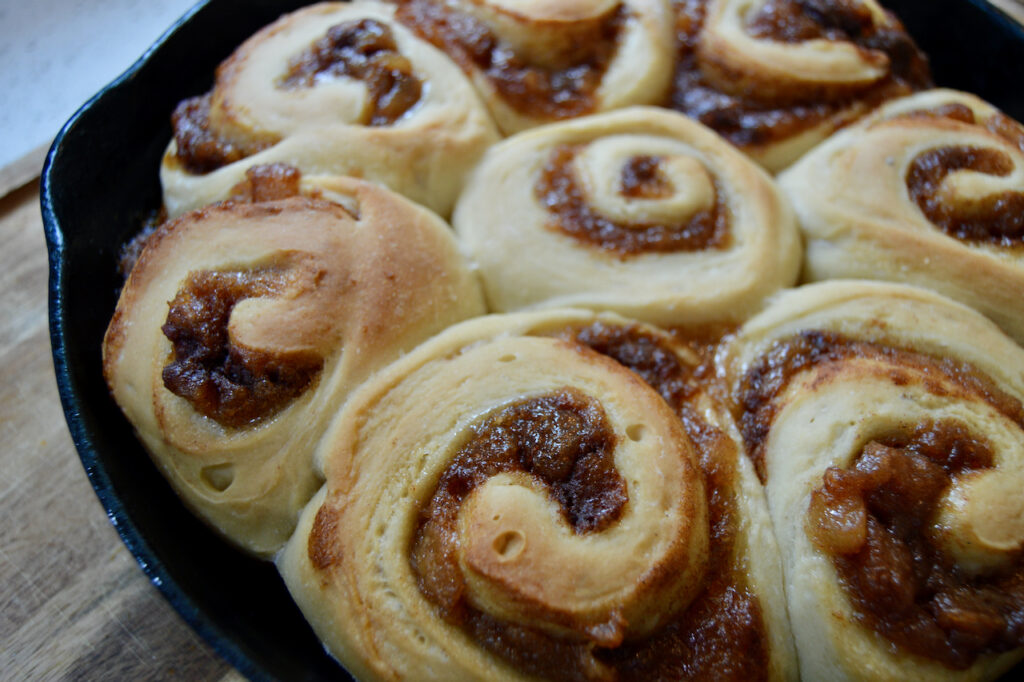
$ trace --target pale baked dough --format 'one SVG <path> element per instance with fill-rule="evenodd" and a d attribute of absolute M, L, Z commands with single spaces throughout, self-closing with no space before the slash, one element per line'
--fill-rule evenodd
<path fill-rule="evenodd" d="M 330 180 L 320 193 L 343 201 L 346 207 L 326 200 L 298 197 L 256 204 L 230 202 L 205 208 L 163 225 L 150 237 L 124 288 L 103 342 L 104 372 L 111 391 L 161 471 L 191 509 L 234 544 L 263 557 L 274 553 L 291 533 L 300 509 L 322 482 L 312 467 L 313 450 L 328 423 L 354 386 L 406 350 L 450 324 L 484 311 L 478 283 L 459 253 L 447 225 L 434 214 L 382 188 L 355 179 Z M 191 273 L 208 271 L 248 273 L 269 269 L 278 273 L 275 287 L 240 301 L 230 311 L 228 334 L 233 345 L 279 355 L 297 352 L 322 358 L 322 367 L 311 386 L 278 411 L 240 426 L 225 426 L 195 410 L 192 403 L 167 389 L 161 375 L 172 358 L 172 344 L 161 330 L 170 307 Z"/>
<path fill-rule="evenodd" d="M 749 24 L 766 6 L 790 4 L 766 0 L 710 0 L 700 3 L 680 3 L 678 11 L 687 13 L 679 25 L 699 24 L 692 50 L 684 49 L 685 58 L 694 60 L 701 77 L 697 85 L 727 98 L 736 96 L 755 112 L 763 112 L 768 126 L 760 136 L 754 117 L 738 118 L 726 108 L 719 114 L 722 103 L 714 101 L 714 94 L 702 98 L 702 104 L 683 106 L 699 118 L 733 139 L 743 150 L 772 172 L 780 171 L 838 129 L 870 111 L 881 100 L 910 93 L 914 85 L 893 79 L 893 64 L 879 40 L 874 47 L 858 45 L 851 39 L 821 37 L 802 40 L 786 40 L 753 34 Z M 837 25 L 839 21 L 826 15 L 831 11 L 859 11 L 869 23 L 864 35 L 877 31 L 888 39 L 905 32 L 898 19 L 874 0 L 864 0 L 855 3 L 825 2 L 814 7 Z M 771 130 L 772 121 L 803 110 L 813 119 L 780 136 Z M 674 99 L 685 102 L 689 94 L 684 90 L 673 94 Z M 805 18 L 812 16 L 812 11 L 792 2 Z M 906 60 L 913 44 L 901 53 Z M 825 108 L 824 116 L 815 112 L 820 106 Z M 770 116 L 774 110 L 782 116 Z"/>
<path fill-rule="evenodd" d="M 171 217 L 228 197 L 236 183 L 242 181 L 247 167 L 280 162 L 300 168 L 305 174 L 354 176 L 380 183 L 447 217 L 469 169 L 477 162 L 484 149 L 499 138 L 492 120 L 466 77 L 445 55 L 393 20 L 394 6 L 370 0 L 350 2 L 322 3 L 286 15 L 248 39 L 218 68 L 213 93 L 210 118 L 212 131 L 235 143 L 272 142 L 270 147 L 205 174 L 190 173 L 176 156 L 177 145 L 172 139 L 160 169 L 166 207 Z M 423 82 L 419 101 L 390 125 L 369 125 L 370 107 L 367 86 L 356 78 L 347 76 L 321 76 L 309 87 L 285 88 L 281 84 L 291 61 L 308 49 L 333 26 L 368 19 L 377 21 L 391 29 L 399 53 L 411 61 L 415 76 Z"/>
<path fill-rule="evenodd" d="M 961 570 L 971 571 L 1007 561 L 1017 561 L 1024 536 L 1024 515 L 1020 494 L 1024 479 L 1024 425 L 983 398 L 985 386 L 956 382 L 951 374 L 900 362 L 895 356 L 835 358 L 826 345 L 773 397 L 763 442 L 765 489 L 784 565 L 789 612 L 799 655 L 802 680 L 992 680 L 1024 658 L 1024 648 L 999 655 L 983 655 L 967 670 L 955 670 L 933 660 L 908 654 L 859 622 L 831 561 L 810 539 L 805 526 L 812 492 L 820 487 L 827 467 L 848 468 L 869 441 L 913 428 L 926 420 L 953 419 L 992 444 L 995 468 L 955 481 L 937 521 Z M 967 363 L 1018 404 L 1024 397 L 1024 351 L 981 315 L 938 294 L 904 285 L 835 280 L 781 293 L 764 312 L 744 324 L 723 355 L 727 378 L 737 402 L 743 402 L 742 386 L 763 357 L 799 335 L 830 333 L 885 349 L 902 349 L 934 358 L 937 366 Z M 771 382 L 776 375 L 757 373 L 762 381 Z"/>
<path fill-rule="evenodd" d="M 626 367 L 571 340 L 573 331 L 597 324 L 626 328 L 639 324 L 608 314 L 557 310 L 482 317 L 450 328 L 381 372 L 354 395 L 322 443 L 317 458 L 326 475 L 326 484 L 305 509 L 297 531 L 276 560 L 291 593 L 329 651 L 360 680 L 535 679 L 473 640 L 469 631 L 440 618 L 437 606 L 424 595 L 410 555 L 426 507 L 450 462 L 487 416 L 523 399 L 574 389 L 597 401 L 615 433 L 614 466 L 626 481 L 628 500 L 621 516 L 603 529 L 575 534 L 536 475 L 500 472 L 475 487 L 460 508 L 455 549 L 470 603 L 499 621 L 529 626 L 554 637 L 617 646 L 615 637 L 642 638 L 719 576 L 701 572 L 707 557 L 708 519 L 701 461 L 714 462 L 728 486 L 718 494 L 734 498 L 736 537 L 727 564 L 741 571 L 758 600 L 764 624 L 765 674 L 773 680 L 794 678 L 796 669 L 782 594 L 780 569 L 760 485 L 735 444 L 735 428 L 700 389 L 690 406 L 722 436 L 695 443 L 666 401 Z M 579 669 L 570 652 L 554 666 Z M 641 326 L 648 333 L 673 343 L 662 331 Z M 697 363 L 681 349 L 684 367 Z"/>
<path fill-rule="evenodd" d="M 491 149 L 471 178 L 453 214 L 453 227 L 480 268 L 489 304 L 496 311 L 511 311 L 528 307 L 569 305 L 611 310 L 646 321 L 667 325 L 743 319 L 757 310 L 765 296 L 796 281 L 802 248 L 789 203 L 764 171 L 707 128 L 679 114 L 655 108 L 635 107 L 543 127 L 514 136 Z M 537 185 L 554 152 L 566 145 L 578 148 L 570 170 L 588 205 L 598 215 L 623 224 L 626 232 L 640 233 L 647 225 L 664 226 L 669 233 L 684 233 L 696 214 L 720 209 L 727 233 L 722 246 L 663 252 L 643 252 L 623 255 L 550 227 L 555 218 L 538 195 Z M 670 192 L 656 199 L 623 195 L 620 182 L 625 167 L 638 157 L 659 157 L 659 172 Z"/>
<path fill-rule="evenodd" d="M 453 58 L 464 66 L 501 129 L 506 135 L 583 113 L 593 113 L 639 104 L 656 104 L 663 99 L 668 89 L 672 71 L 673 40 L 671 11 L 666 0 L 452 0 L 448 2 L 424 0 L 424 4 L 432 4 L 450 16 L 450 25 L 458 30 L 472 23 L 487 31 L 495 42 L 495 56 L 487 67 L 462 56 L 466 48 L 449 49 Z M 591 109 L 581 112 L 550 98 L 533 106 L 528 100 L 525 109 L 506 98 L 488 72 L 492 69 L 500 74 L 504 61 L 513 61 L 525 67 L 536 67 L 539 77 L 546 78 L 553 73 L 565 72 L 561 80 L 571 83 L 581 80 L 572 72 L 590 59 L 587 52 L 609 50 L 608 66 L 599 74 Z M 621 17 L 611 45 L 606 48 L 602 43 L 610 39 L 602 25 L 617 14 Z M 479 46 L 484 41 L 475 33 L 464 37 Z M 528 75 L 524 80 L 530 88 Z"/>
<path fill-rule="evenodd" d="M 969 305 L 989 316 L 1018 342 L 1024 342 L 1024 250 L 1024 220 L 1020 217 L 1024 203 L 1024 128 L 972 94 L 937 89 L 891 102 L 858 124 L 835 135 L 779 177 L 780 186 L 790 196 L 806 239 L 804 275 L 808 281 L 852 277 L 906 282 L 933 289 Z M 1005 245 L 960 239 L 947 233 L 931 221 L 911 195 L 907 178 L 913 162 L 927 153 L 957 148 L 992 150 L 1008 162 L 1005 174 L 955 169 L 941 180 L 936 200 L 938 207 L 970 216 L 975 201 L 1010 197 L 1003 207 L 1002 218 L 1018 217 L 1017 235 L 1009 234 Z M 944 107 L 974 116 L 970 122 L 941 114 Z"/>

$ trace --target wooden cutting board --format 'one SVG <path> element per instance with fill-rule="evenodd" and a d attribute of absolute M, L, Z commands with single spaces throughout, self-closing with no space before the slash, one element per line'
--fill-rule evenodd
<path fill-rule="evenodd" d="M 120 540 L 90 486 L 70 438 L 59 401 L 50 351 L 47 314 L 47 258 L 38 197 L 37 181 L 0 200 L 0 398 L 0 514 L 0 680 L 243 680 L 186 624 L 153 587 Z"/>

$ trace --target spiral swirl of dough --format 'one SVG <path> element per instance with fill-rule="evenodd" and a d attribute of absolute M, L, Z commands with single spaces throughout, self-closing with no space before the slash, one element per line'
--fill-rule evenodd
<path fill-rule="evenodd" d="M 384 189 L 353 179 L 336 179 L 319 191 L 344 203 L 300 196 L 264 202 L 226 202 L 187 214 L 160 227 L 148 240 L 126 283 L 103 342 L 104 372 L 114 397 L 162 472 L 190 508 L 233 543 L 252 553 L 266 556 L 276 551 L 293 530 L 298 512 L 321 483 L 311 465 L 314 448 L 330 419 L 356 384 L 415 344 L 448 325 L 484 311 L 478 284 L 462 259 L 446 224 L 439 217 Z"/>
<path fill-rule="evenodd" d="M 164 156 L 161 172 L 166 207 L 171 217 L 225 198 L 251 165 L 288 163 L 308 174 L 355 176 L 380 183 L 444 215 L 449 213 L 467 172 L 498 136 L 489 115 L 465 76 L 446 56 L 395 21 L 393 6 L 368 0 L 318 4 L 287 15 L 255 34 L 219 66 L 213 90 L 205 96 L 183 101 L 175 115 L 175 135 Z"/>
<path fill-rule="evenodd" d="M 907 35 L 898 20 L 873 0 L 816 0 L 810 3 L 793 0 L 682 0 L 675 4 L 681 39 L 671 106 L 709 125 L 774 172 L 785 167 L 838 128 L 864 114 L 881 101 L 928 86 L 930 82 L 926 60 Z"/>
<path fill-rule="evenodd" d="M 795 670 L 775 550 L 756 479 L 739 471 L 744 464 L 732 436 L 717 428 L 719 416 L 686 388 L 693 377 L 652 370 L 663 362 L 693 368 L 696 359 L 677 359 L 666 333 L 608 314 L 560 310 L 479 318 L 452 327 L 388 368 L 353 396 L 317 454 L 328 481 L 305 510 L 297 532 L 276 561 L 288 587 L 327 648 L 359 679 L 659 679 L 665 676 L 733 675 L 732 679 L 787 679 Z M 667 401 L 688 404 L 683 420 Z"/>
<path fill-rule="evenodd" d="M 398 18 L 451 56 L 471 77 L 502 131 L 507 135 L 548 122 L 639 104 L 653 104 L 663 99 L 668 89 L 672 67 L 671 11 L 663 0 L 400 0 Z"/>
<path fill-rule="evenodd" d="M 986 314 L 1018 341 L 1024 343 L 1024 303 L 1018 293 L 1024 288 L 1024 127 L 971 94 L 937 89 L 892 102 L 858 124 L 832 137 L 780 177 L 780 186 L 790 196 L 806 238 L 805 275 L 812 280 L 851 277 L 908 282 L 941 292 Z"/>
<path fill-rule="evenodd" d="M 726 319 L 739 320 L 755 311 L 765 296 L 796 281 L 801 247 L 790 206 L 764 171 L 707 128 L 676 113 L 652 108 L 636 107 L 551 125 L 512 137 L 492 149 L 470 179 L 453 215 L 453 225 L 480 269 L 489 303 L 498 312 L 531 306 L 568 305 L 609 310 L 659 324 L 678 324 Z"/>
<path fill-rule="evenodd" d="M 994 679 L 1024 656 L 1024 645 L 1018 624 L 1024 612 L 1024 497 L 1024 351 L 981 315 L 938 294 L 905 285 L 854 281 L 812 284 L 779 295 L 763 313 L 745 324 L 727 348 L 724 362 L 746 444 L 761 472 L 785 568 L 789 608 L 803 679 L 962 680 Z"/>

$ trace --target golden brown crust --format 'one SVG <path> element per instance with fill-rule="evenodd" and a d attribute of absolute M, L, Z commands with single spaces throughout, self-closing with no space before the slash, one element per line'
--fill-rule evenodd
<path fill-rule="evenodd" d="M 1024 341 L 1024 304 L 1018 294 L 1024 283 L 1024 128 L 973 95 L 949 90 L 934 90 L 891 102 L 855 126 L 832 137 L 780 177 L 780 185 L 791 198 L 807 240 L 804 277 L 809 280 L 854 277 L 906 282 L 933 289 L 982 311 L 1019 342 Z M 994 158 L 1000 165 L 988 165 Z"/>
<path fill-rule="evenodd" d="M 764 171 L 704 126 L 673 112 L 647 107 L 633 107 L 523 132 L 493 148 L 475 171 L 455 210 L 453 226 L 480 267 L 490 306 L 503 312 L 533 306 L 574 305 L 615 311 L 652 322 L 670 325 L 742 319 L 756 311 L 765 296 L 796 281 L 800 247 L 789 205 Z M 620 181 L 638 156 L 658 158 L 657 173 L 674 189 L 670 195 L 651 198 L 629 196 Z M 568 150 L 569 161 L 557 161 Z M 528 242 L 529 254 L 519 249 Z"/>
<path fill-rule="evenodd" d="M 183 216 L 159 229 L 148 241 L 125 286 L 104 342 L 104 373 L 114 395 L 154 459 L 190 507 L 233 542 L 256 554 L 271 554 L 290 533 L 297 511 L 319 483 L 310 466 L 313 447 L 349 391 L 377 368 L 446 325 L 484 311 L 477 284 L 456 249 L 447 226 L 434 215 L 381 188 L 354 180 L 337 180 L 320 191 L 344 199 L 355 211 L 323 199 L 297 197 L 265 203 L 226 202 Z M 225 401 L 259 399 L 246 388 L 254 371 L 232 365 L 234 355 L 265 353 L 272 359 L 261 387 L 278 381 L 297 353 L 317 360 L 319 368 L 309 385 L 275 406 L 250 410 L 243 404 L 240 418 L 216 408 Z M 213 284 L 208 293 L 185 299 L 199 320 L 172 330 L 169 310 L 204 272 Z M 274 283 L 232 299 L 217 288 L 269 274 Z M 187 352 L 196 356 L 183 372 L 186 390 L 168 390 L 168 369 Z M 204 309 L 221 316 L 215 325 Z M 168 334 L 184 340 L 172 347 Z"/>
<path fill-rule="evenodd" d="M 552 675 L 572 679 L 602 679 L 610 673 L 625 679 L 649 679 L 670 674 L 723 675 L 722 662 L 746 660 L 731 667 L 740 679 L 789 679 L 795 673 L 774 549 L 758 487 L 746 462 L 736 459 L 735 430 L 699 387 L 676 392 L 682 401 L 672 406 L 614 357 L 636 356 L 650 343 L 680 358 L 682 375 L 671 382 L 691 383 L 696 361 L 659 330 L 615 317 L 576 310 L 484 317 L 452 327 L 388 368 L 360 391 L 341 414 L 319 454 L 328 482 L 305 510 L 299 529 L 276 561 L 291 592 L 327 648 L 360 679 L 533 679 Z M 597 505 L 611 514 L 591 530 L 573 530 L 571 509 L 584 497 L 562 498 L 558 490 L 602 490 L 605 477 L 621 476 L 628 499 L 622 507 Z M 553 453 L 574 451 L 574 437 L 614 450 L 614 472 L 583 474 L 585 483 L 555 482 Z M 505 457 L 506 450 L 535 463 L 524 469 Z M 588 446 L 584 471 L 596 472 L 597 460 Z M 698 648 L 688 644 L 696 632 L 711 631 Z M 729 611 L 730 599 L 746 600 L 746 608 Z M 719 615 L 750 617 L 750 627 Z"/>
<path fill-rule="evenodd" d="M 717 131 L 773 172 L 781 170 L 834 131 L 867 113 L 881 102 L 930 86 L 927 62 L 894 15 L 884 10 L 875 0 L 796 2 L 792 0 L 675 0 L 679 52 L 669 106 L 696 118 Z"/>
<path fill-rule="evenodd" d="M 653 104 L 663 98 L 670 82 L 672 41 L 668 5 L 662 0 L 586 0 L 578 2 L 550 2 L 546 0 L 456 0 L 448 3 L 435 0 L 401 0 L 398 19 L 444 51 L 468 73 L 506 136 L 545 123 L 637 104 Z"/>
<path fill-rule="evenodd" d="M 726 348 L 722 358 L 749 450 L 761 452 L 766 493 L 785 568 L 787 597 L 804 679 L 994 679 L 1024 656 L 1011 622 L 1020 608 L 1018 590 L 1024 532 L 1017 520 L 1020 506 L 1016 493 L 1024 470 L 1024 351 L 981 315 L 937 294 L 903 285 L 838 280 L 806 286 L 780 295 L 765 311 L 745 324 Z M 987 613 L 987 604 L 1008 602 L 998 617 Z M 909 602 L 897 596 L 911 589 Z"/>
<path fill-rule="evenodd" d="M 493 123 L 465 76 L 442 54 L 393 20 L 394 6 L 369 0 L 353 3 L 320 3 L 286 15 L 245 42 L 219 67 L 212 93 L 183 103 L 175 119 L 178 139 L 168 146 L 161 169 L 165 203 L 171 216 L 226 198 L 250 166 L 285 162 L 310 175 L 350 175 L 378 182 L 444 215 L 448 214 L 468 170 L 497 136 Z M 289 79 L 301 62 L 310 62 L 308 78 Z"/>

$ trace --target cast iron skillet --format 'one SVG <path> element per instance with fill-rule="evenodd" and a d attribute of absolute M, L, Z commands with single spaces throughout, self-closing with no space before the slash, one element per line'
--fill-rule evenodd
<path fill-rule="evenodd" d="M 326 680 L 351 679 L 324 651 L 289 596 L 273 565 L 246 557 L 225 544 L 183 507 L 133 435 L 132 429 L 110 397 L 101 374 L 100 342 L 116 303 L 120 282 L 116 266 L 119 249 L 162 202 L 157 170 L 171 133 L 169 115 L 179 100 L 209 90 L 215 67 L 248 36 L 288 11 L 306 3 L 299 0 L 205 0 L 174 25 L 129 70 L 83 106 L 62 129 L 49 152 L 42 174 L 41 203 L 49 254 L 49 308 L 52 349 L 60 395 L 71 434 L 89 478 L 110 519 L 144 571 L 186 621 L 243 674 L 254 680 Z M 1019 120 L 1024 120 L 1024 29 L 980 0 L 882 0 L 899 15 L 930 59 L 937 84 L 974 92 Z"/>

